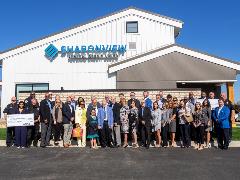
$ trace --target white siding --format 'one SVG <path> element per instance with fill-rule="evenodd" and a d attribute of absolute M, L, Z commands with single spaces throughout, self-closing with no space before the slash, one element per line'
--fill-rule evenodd
<path fill-rule="evenodd" d="M 107 71 L 109 62 L 88 62 L 72 63 L 68 62 L 68 58 L 59 56 L 51 62 L 45 58 L 44 53 L 45 48 L 52 42 L 59 50 L 62 45 L 68 46 L 85 45 L 96 45 L 100 44 L 104 45 L 111 44 L 119 44 L 128 45 L 129 42 L 136 42 L 136 50 L 127 50 L 124 56 L 119 57 L 119 61 L 126 58 L 166 45 L 171 44 L 175 42 L 174 33 L 174 27 L 146 17 L 139 15 L 136 13 L 122 12 L 114 18 L 109 17 L 107 21 L 99 20 L 99 23 L 94 22 L 53 36 L 33 43 L 21 48 L 2 54 L 0 59 L 4 57 L 2 76 L 3 85 L 2 88 L 2 110 L 9 102 L 10 98 L 15 95 L 15 84 L 20 83 L 49 83 L 51 90 L 59 90 L 62 86 L 65 90 L 92 89 L 116 89 L 116 77 L 113 73 L 110 78 Z M 130 34 L 126 33 L 126 21 L 138 21 L 139 32 L 135 34 L 131 33 Z"/>

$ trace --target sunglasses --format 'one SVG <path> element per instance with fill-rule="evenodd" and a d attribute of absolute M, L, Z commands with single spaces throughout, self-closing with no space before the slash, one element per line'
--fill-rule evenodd
<path fill-rule="evenodd" d="M 12 102 L 16 102 L 16 100 L 12 100 Z"/>

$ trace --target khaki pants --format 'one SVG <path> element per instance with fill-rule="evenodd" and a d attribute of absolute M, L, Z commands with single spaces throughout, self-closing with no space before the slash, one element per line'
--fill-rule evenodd
<path fill-rule="evenodd" d="M 72 124 L 66 124 L 62 125 L 64 126 L 64 131 L 63 144 L 71 144 L 71 139 L 70 141 L 71 138 L 73 126 Z"/>
<path fill-rule="evenodd" d="M 78 146 L 81 147 L 86 147 L 86 125 L 81 125 L 81 129 L 83 130 L 82 135 L 82 137 L 80 138 L 78 138 Z"/>

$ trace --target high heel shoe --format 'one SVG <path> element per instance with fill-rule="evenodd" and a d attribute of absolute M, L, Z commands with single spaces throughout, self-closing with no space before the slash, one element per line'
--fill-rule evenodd
<path fill-rule="evenodd" d="M 128 144 L 125 144 L 121 147 L 126 148 L 128 147 Z"/>

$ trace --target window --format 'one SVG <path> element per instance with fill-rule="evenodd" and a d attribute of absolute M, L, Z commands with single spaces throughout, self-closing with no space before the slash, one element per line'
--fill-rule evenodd
<path fill-rule="evenodd" d="M 15 95 L 17 98 L 18 100 L 19 96 L 19 92 L 22 91 L 27 91 L 31 92 L 32 91 L 36 91 L 49 90 L 49 84 L 47 83 L 35 83 L 31 84 L 16 84 L 15 89 Z"/>
<path fill-rule="evenodd" d="M 136 50 L 136 42 L 129 42 L 129 49 L 132 50 Z"/>
<path fill-rule="evenodd" d="M 130 22 L 126 22 L 126 33 L 138 33 L 138 22 L 136 21 L 128 21 Z"/>

